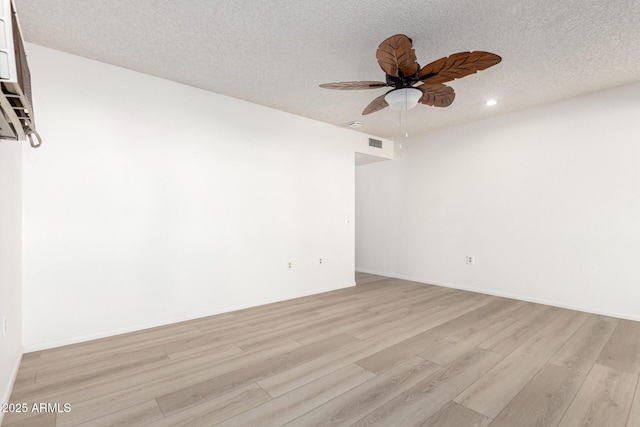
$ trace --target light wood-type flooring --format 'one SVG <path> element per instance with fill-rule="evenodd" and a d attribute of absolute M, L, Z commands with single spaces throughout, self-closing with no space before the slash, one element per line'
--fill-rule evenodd
<path fill-rule="evenodd" d="M 3 425 L 10 426 L 251 426 L 388 426 L 513 427 L 542 426 L 640 427 L 640 323 L 636 322 L 383 277 L 358 274 L 355 287 L 123 335 L 24 355 L 10 402 L 15 403 L 59 404 L 59 412 L 6 413 Z"/>

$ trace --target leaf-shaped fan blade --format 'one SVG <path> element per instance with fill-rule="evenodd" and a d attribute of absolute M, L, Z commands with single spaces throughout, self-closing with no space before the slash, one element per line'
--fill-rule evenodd
<path fill-rule="evenodd" d="M 398 70 L 400 70 L 405 77 L 413 76 L 418 70 L 419 65 L 410 39 L 405 35 L 400 34 L 388 38 L 380 44 L 376 53 L 376 57 L 382 70 L 387 74 L 394 77 L 399 77 Z"/>
<path fill-rule="evenodd" d="M 385 98 L 386 93 L 376 98 L 366 107 L 362 113 L 362 115 L 366 115 L 380 110 L 388 106 L 388 104 L 385 99 Z"/>
<path fill-rule="evenodd" d="M 344 82 L 328 83 L 319 85 L 320 87 L 328 89 L 345 90 L 354 90 L 371 89 L 375 89 L 387 86 L 387 83 L 383 82 L 373 81 L 354 81 L 350 82 Z"/>
<path fill-rule="evenodd" d="M 438 107 L 448 107 L 453 101 L 455 97 L 455 92 L 452 88 L 443 84 L 424 84 L 416 87 L 424 93 L 418 102 L 422 104 Z"/>
<path fill-rule="evenodd" d="M 501 61 L 501 57 L 492 53 L 479 51 L 473 52 L 460 52 L 438 60 L 431 63 L 425 66 L 420 70 L 419 79 L 429 84 L 436 83 L 443 83 L 467 76 L 495 65 Z"/>

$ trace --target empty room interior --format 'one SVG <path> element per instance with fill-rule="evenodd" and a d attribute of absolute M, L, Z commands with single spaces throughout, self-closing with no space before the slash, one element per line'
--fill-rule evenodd
<path fill-rule="evenodd" d="M 1 0 L 0 21 L 0 138 L 0 425 L 5 426 L 313 426 L 640 427 L 640 6 L 637 0 L 439 1 L 326 0 L 322 2 L 164 1 Z"/>

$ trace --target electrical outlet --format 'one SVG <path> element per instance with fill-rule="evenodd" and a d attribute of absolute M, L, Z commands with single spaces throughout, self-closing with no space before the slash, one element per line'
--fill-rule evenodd
<path fill-rule="evenodd" d="M 292 262 L 289 262 L 288 265 L 288 269 L 292 269 Z"/>
<path fill-rule="evenodd" d="M 470 265 L 473 265 L 475 261 L 474 256 L 470 255 L 467 255 L 466 259 L 466 263 Z"/>
<path fill-rule="evenodd" d="M 319 264 L 323 264 L 323 260 L 321 257 L 319 260 Z"/>
<path fill-rule="evenodd" d="M 8 328 L 7 327 L 7 320 L 6 315 L 2 317 L 2 330 L 3 338 L 5 338 L 6 337 Z"/>

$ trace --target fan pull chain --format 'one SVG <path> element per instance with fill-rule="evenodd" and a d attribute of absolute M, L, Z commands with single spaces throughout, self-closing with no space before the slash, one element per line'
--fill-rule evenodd
<path fill-rule="evenodd" d="M 408 94 L 409 93 L 405 92 L 405 108 L 398 111 L 398 117 L 399 119 L 398 124 L 398 128 L 400 139 L 404 133 L 404 138 L 409 138 L 408 129 Z M 403 127 L 403 123 L 402 116 L 404 111 L 404 130 Z"/>
<path fill-rule="evenodd" d="M 405 110 L 404 108 L 405 116 L 405 121 L 404 134 L 405 138 L 408 138 L 408 129 L 407 131 L 408 123 L 408 108 L 409 110 L 408 103 L 408 92 L 405 91 Z M 401 129 L 401 133 L 402 135 L 402 131 Z"/>
<path fill-rule="evenodd" d="M 408 111 L 405 111 L 405 138 L 407 138 L 409 137 L 408 130 Z"/>
<path fill-rule="evenodd" d="M 404 109 L 404 114 L 405 118 L 404 123 L 404 130 L 403 127 L 403 122 L 402 118 L 403 114 L 403 110 L 398 111 L 399 117 L 398 115 L 399 119 L 398 125 L 399 135 L 402 137 L 404 133 L 404 138 L 408 138 L 409 137 L 408 130 L 408 111 Z"/>

